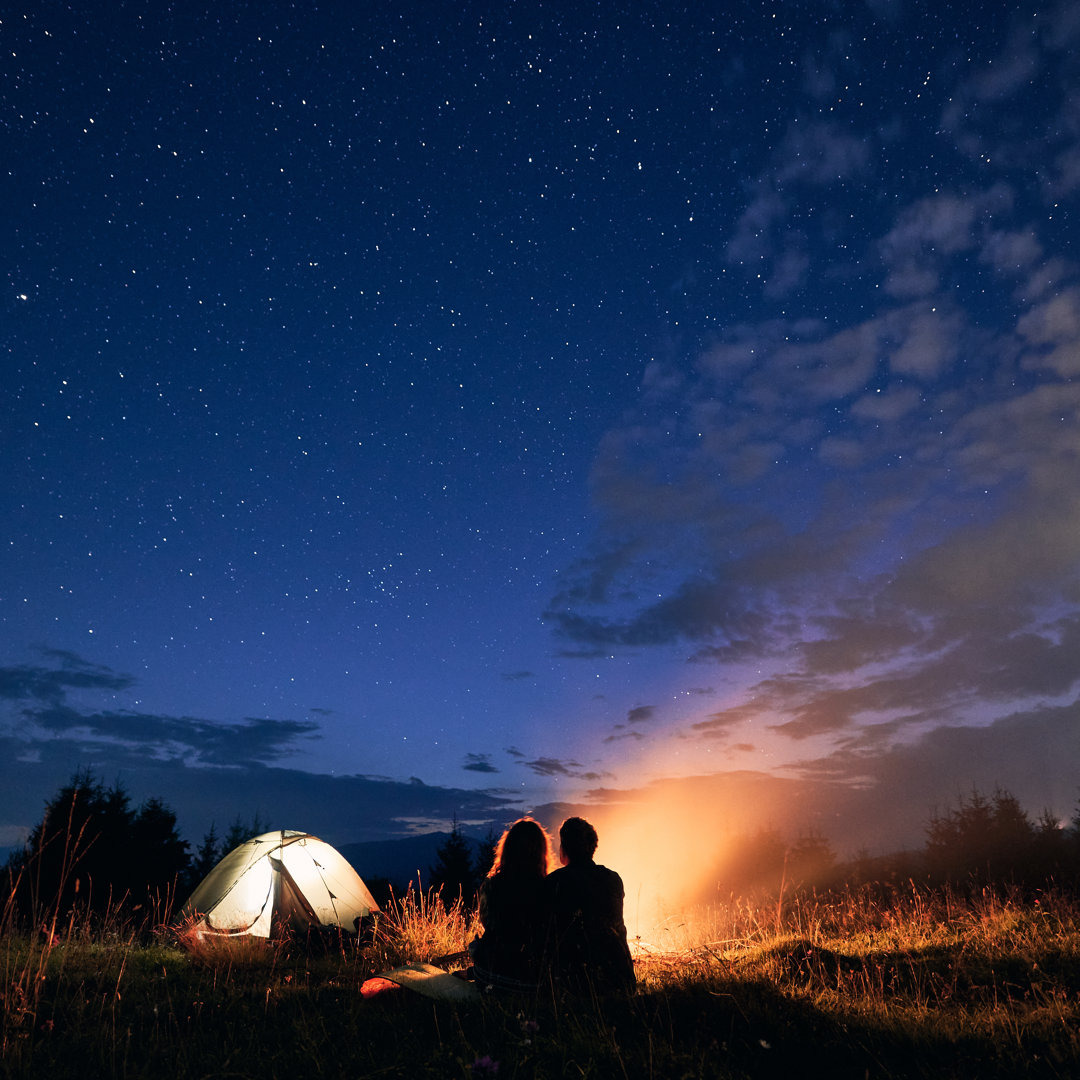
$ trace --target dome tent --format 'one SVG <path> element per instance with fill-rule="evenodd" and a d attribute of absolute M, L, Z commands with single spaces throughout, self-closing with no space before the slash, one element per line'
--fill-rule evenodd
<path fill-rule="evenodd" d="M 281 830 L 250 838 L 223 857 L 196 888 L 181 911 L 181 917 L 192 920 L 192 929 L 198 933 L 268 937 L 280 924 L 303 930 L 320 927 L 338 927 L 354 933 L 361 918 L 380 909 L 366 886 L 349 862 L 334 847 L 305 832 Z"/>

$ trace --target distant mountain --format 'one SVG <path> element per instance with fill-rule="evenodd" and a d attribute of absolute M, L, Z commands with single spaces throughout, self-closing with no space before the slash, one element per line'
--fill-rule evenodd
<path fill-rule="evenodd" d="M 438 861 L 438 851 L 451 834 L 444 832 L 434 832 L 404 838 L 339 845 L 337 849 L 350 863 L 363 879 L 380 878 L 389 880 L 398 894 L 402 894 L 410 882 L 416 883 L 419 878 L 420 889 L 426 890 L 430 883 L 430 870 Z M 466 837 L 473 846 L 475 859 L 485 841 L 474 837 Z"/>

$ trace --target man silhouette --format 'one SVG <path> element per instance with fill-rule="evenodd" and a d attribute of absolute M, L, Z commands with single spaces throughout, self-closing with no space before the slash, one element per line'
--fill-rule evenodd
<path fill-rule="evenodd" d="M 559 829 L 561 868 L 548 875 L 544 882 L 547 901 L 552 914 L 552 934 L 550 956 L 553 976 L 558 984 L 572 990 L 633 990 L 636 982 L 623 914 L 624 889 L 622 880 L 616 872 L 593 861 L 599 838 L 591 823 L 579 817 L 569 817 Z"/>

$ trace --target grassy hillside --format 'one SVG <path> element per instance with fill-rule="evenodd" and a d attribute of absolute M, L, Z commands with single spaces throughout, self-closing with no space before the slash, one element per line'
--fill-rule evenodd
<path fill-rule="evenodd" d="M 1080 907 L 1053 892 L 1022 899 L 989 890 L 969 899 L 946 891 L 866 889 L 836 895 L 757 904 L 739 900 L 671 918 L 635 944 L 640 991 L 631 999 L 558 999 L 550 991 L 523 997 L 487 997 L 471 1006 L 436 1002 L 400 989 L 365 998 L 360 989 L 369 976 L 408 960 L 438 957 L 464 948 L 473 931 L 470 914 L 408 898 L 383 917 L 365 941 L 315 950 L 297 943 L 200 945 L 163 929 L 148 937 L 117 913 L 97 927 L 58 919 L 34 933 L 8 931 L 0 942 L 0 991 L 3 995 L 2 1066 L 4 1077 L 354 1077 L 909 1077 L 1060 1077 L 1080 1075 Z"/>

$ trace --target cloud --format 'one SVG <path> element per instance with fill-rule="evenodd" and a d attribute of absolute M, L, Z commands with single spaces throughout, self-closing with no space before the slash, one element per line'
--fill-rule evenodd
<path fill-rule="evenodd" d="M 921 393 L 915 387 L 897 386 L 885 392 L 876 390 L 857 399 L 851 407 L 852 416 L 858 419 L 889 423 L 894 423 L 915 410 L 921 402 Z"/>
<path fill-rule="evenodd" d="M 32 826 L 36 820 L 26 820 L 28 808 L 41 807 L 75 772 L 88 768 L 109 783 L 119 780 L 136 804 L 155 796 L 177 811 L 180 834 L 195 844 L 214 823 L 219 834 L 234 820 L 250 821 L 256 814 L 271 827 L 307 830 L 336 845 L 413 834 L 417 820 L 446 828 L 455 818 L 498 828 L 521 812 L 516 796 L 497 790 L 465 790 L 363 775 L 328 776 L 289 768 L 243 765 L 230 770 L 225 784 L 216 770 L 191 768 L 178 761 L 156 761 L 101 753 L 89 755 L 67 742 L 43 745 L 39 761 L 20 764 L 0 791 L 0 828 L 15 830 Z M 0 735 L 0 752 L 10 761 L 20 747 L 16 741 Z"/>
<path fill-rule="evenodd" d="M 54 661 L 53 666 L 31 665 L 12 665 L 0 667 L 0 700 L 45 702 L 55 704 L 64 701 L 71 690 L 98 690 L 121 691 L 129 688 L 135 683 L 131 676 L 114 672 L 103 666 L 91 664 L 71 652 L 47 649 L 38 649 L 46 659 Z"/>
<path fill-rule="evenodd" d="M 627 717 L 627 722 L 631 724 L 642 723 L 652 720 L 656 713 L 656 706 L 638 706 L 629 710 Z"/>
<path fill-rule="evenodd" d="M 881 205 L 878 231 L 857 243 L 826 210 L 810 212 L 811 192 L 828 186 L 845 207 L 844 179 L 873 177 L 890 136 L 859 146 L 837 125 L 792 124 L 745 192 L 745 202 L 725 237 L 725 265 L 746 264 L 762 315 L 723 325 L 698 347 L 655 355 L 644 372 L 639 403 L 602 437 L 589 476 L 595 527 L 592 549 L 565 572 L 545 614 L 563 654 L 676 656 L 716 672 L 725 707 L 649 721 L 650 748 L 666 727 L 715 752 L 746 744 L 745 723 L 786 761 L 819 760 L 851 784 L 868 754 L 896 754 L 935 731 L 990 730 L 1010 716 L 1038 721 L 1072 700 L 1080 683 L 1080 382 L 1080 272 L 1048 194 L 1080 159 L 1080 131 L 1075 118 L 1076 51 L 1059 43 L 1080 40 L 1080 22 L 1059 8 L 1037 26 L 1018 15 L 999 57 L 939 93 L 964 105 L 945 116 L 947 132 L 979 165 L 953 169 L 954 183 L 888 187 L 898 197 Z M 792 290 L 808 289 L 806 304 L 777 287 L 769 304 L 769 280 L 788 260 Z M 1037 93 L 1042 106 L 1028 126 L 1016 108 Z M 828 268 L 803 255 L 844 249 Z M 853 282 L 850 304 L 829 287 L 834 281 Z M 827 80 L 808 72 L 816 94 L 828 92 Z M 832 247 L 819 244 L 825 228 L 835 228 Z"/>
<path fill-rule="evenodd" d="M 1009 46 L 993 64 L 987 65 L 969 79 L 968 88 L 973 98 L 983 101 L 996 101 L 1010 98 L 1019 90 L 1031 82 L 1040 64 L 1039 55 L 1027 35 L 1019 34 L 1009 42 Z"/>
<path fill-rule="evenodd" d="M 10 665 L 0 668 L 0 699 L 19 705 L 18 713 L 0 721 L 0 732 L 6 729 L 20 747 L 21 760 L 31 760 L 42 743 L 69 742 L 90 755 L 115 754 L 127 762 L 180 760 L 192 766 L 223 767 L 273 763 L 297 750 L 297 741 L 319 738 L 320 726 L 315 720 L 281 720 L 255 717 L 232 723 L 122 709 L 98 709 L 67 701 L 72 694 L 117 693 L 134 687 L 134 677 L 86 661 L 71 652 L 41 649 L 42 658 L 53 661 L 53 665 Z"/>
<path fill-rule="evenodd" d="M 600 779 L 601 773 L 586 769 L 581 763 L 571 759 L 560 759 L 549 756 L 544 756 L 535 759 L 523 762 L 535 775 L 547 777 L 558 777 L 589 780 Z"/>
<path fill-rule="evenodd" d="M 1019 273 L 1038 265 L 1043 259 L 1044 251 L 1033 230 L 1025 229 L 988 231 L 980 252 L 981 259 L 1001 272 Z"/>
<path fill-rule="evenodd" d="M 883 656 L 894 661 L 887 676 L 867 677 L 842 687 L 811 675 L 772 680 L 758 685 L 754 691 L 772 710 L 793 717 L 776 728 L 798 738 L 851 726 L 859 717 L 873 719 L 902 713 L 907 724 L 945 716 L 952 707 L 976 701 L 983 705 L 1042 696 L 1053 700 L 1071 692 L 1080 681 L 1080 618 L 1074 616 L 1037 628 L 1018 628 L 1011 633 L 991 620 L 985 628 L 972 628 L 944 648 L 937 634 L 906 650 L 908 664 L 894 662 L 906 653 L 897 647 Z M 839 646 L 841 639 L 833 638 L 830 644 Z"/>
<path fill-rule="evenodd" d="M 974 63 L 946 97 L 938 124 L 939 131 L 950 135 L 957 150 L 983 165 L 1030 170 L 1035 163 L 1053 166 L 1057 150 L 1074 138 L 1076 129 L 1070 125 L 1074 105 L 1070 95 L 1061 91 L 1076 85 L 1077 70 L 1077 19 L 1070 3 L 1061 3 L 1046 10 L 1028 13 L 1018 9 L 1001 31 L 999 51 Z M 1042 180 L 1057 187 L 1057 178 L 1043 174 Z"/>
<path fill-rule="evenodd" d="M 0 667 L 0 701 L 8 701 L 9 715 L 0 718 L 0 755 L 19 766 L 8 770 L 0 792 L 0 833 L 21 838 L 36 821 L 26 819 L 78 771 L 89 769 L 108 782 L 121 781 L 136 803 L 157 796 L 177 810 L 181 832 L 193 842 L 215 822 L 218 828 L 236 819 L 250 820 L 256 813 L 272 827 L 307 829 L 337 843 L 409 834 L 415 821 L 448 822 L 454 819 L 487 822 L 498 828 L 517 808 L 517 798 L 500 790 L 468 791 L 371 776 L 322 776 L 279 765 L 305 740 L 321 737 L 317 721 L 253 717 L 231 723 L 133 710 L 92 708 L 83 703 L 84 696 L 132 689 L 134 678 L 86 661 L 72 653 L 39 649 L 45 664 Z M 468 755 L 466 770 L 496 772 L 485 754 Z"/>
<path fill-rule="evenodd" d="M 917 302 L 911 305 L 890 312 L 882 319 L 882 335 L 887 342 L 886 353 L 890 371 L 899 376 L 912 376 L 923 381 L 933 380 L 950 369 L 969 334 L 962 312 L 944 303 Z M 901 386 L 892 390 L 892 396 L 906 395 L 905 404 L 922 392 L 914 387 Z"/>
<path fill-rule="evenodd" d="M 758 192 L 742 213 L 736 225 L 733 235 L 727 243 L 726 256 L 730 263 L 751 262 L 773 253 L 776 241 L 771 234 L 773 227 L 787 216 L 790 210 L 789 204 L 778 191 L 767 188 Z"/>
<path fill-rule="evenodd" d="M 932 295 L 939 285 L 943 268 L 949 258 L 978 246 L 992 214 L 1007 212 L 1014 196 L 1007 186 L 999 183 L 984 191 L 972 195 L 943 192 L 924 197 L 902 211 L 897 221 L 880 242 L 881 257 L 888 271 L 884 287 L 889 294 L 902 298 Z"/>
<path fill-rule="evenodd" d="M 500 770 L 491 763 L 489 754 L 479 753 L 468 753 L 462 767 L 467 771 L 482 773 L 498 773 Z"/>
<path fill-rule="evenodd" d="M 626 887 L 628 920 L 647 924 L 652 907 L 663 917 L 698 896 L 716 896 L 717 871 L 731 842 L 765 828 L 776 829 L 790 844 L 813 828 L 822 832 L 841 859 L 923 848 L 931 815 L 978 790 L 989 795 L 1000 788 L 1011 792 L 1033 818 L 1047 808 L 1058 818 L 1067 817 L 1075 803 L 1076 779 L 1071 766 L 1080 756 L 1080 703 L 1015 712 L 981 726 L 941 725 L 892 745 L 863 741 L 770 773 L 753 769 L 685 775 L 663 775 L 643 784 L 594 787 L 575 803 L 536 808 L 541 821 L 556 822 L 570 813 L 588 817 L 601 837 L 598 858 L 621 873 Z M 754 746 L 740 742 L 738 751 L 752 753 Z"/>
<path fill-rule="evenodd" d="M 1033 305 L 1017 321 L 1017 331 L 1025 346 L 1024 366 L 1028 368 L 1049 370 L 1061 378 L 1070 379 L 1080 374 L 1080 286 L 1072 286 L 1044 301 Z"/>
<path fill-rule="evenodd" d="M 1054 158 L 1054 172 L 1045 180 L 1050 198 L 1062 198 L 1076 192 L 1080 185 L 1080 148 L 1072 146 L 1065 149 Z"/>
<path fill-rule="evenodd" d="M 621 815 L 639 813 L 641 808 L 657 807 L 682 819 L 669 822 L 673 835 L 700 834 L 701 807 L 708 806 L 717 839 L 772 824 L 792 840 L 812 825 L 821 829 L 842 857 L 853 857 L 860 848 L 879 853 L 922 846 L 930 814 L 976 789 L 988 794 L 1001 787 L 1013 793 L 1032 817 L 1049 808 L 1058 817 L 1069 817 L 1075 804 L 1076 779 L 1059 768 L 1059 762 L 1076 762 L 1080 753 L 1080 701 L 1019 711 L 984 725 L 941 725 L 889 747 L 857 745 L 808 759 L 777 774 L 749 770 L 660 778 L 640 787 L 591 788 L 581 811 L 600 826 Z"/>
<path fill-rule="evenodd" d="M 55 704 L 24 709 L 17 730 L 18 741 L 27 747 L 45 741 L 69 741 L 92 753 L 110 751 L 121 754 L 128 759 L 171 760 L 184 761 L 193 766 L 227 767 L 276 761 L 294 751 L 297 739 L 320 738 L 317 722 L 252 718 L 233 724 L 214 721 L 122 710 L 93 711 Z"/>
<path fill-rule="evenodd" d="M 810 249 L 823 234 L 834 237 L 840 223 L 830 212 L 821 212 L 822 191 L 851 182 L 865 183 L 878 165 L 867 140 L 844 125 L 819 119 L 816 108 L 812 114 L 794 115 L 778 145 L 773 150 L 767 167 L 746 184 L 748 199 L 724 245 L 724 259 L 728 266 L 745 268 L 762 281 L 765 295 L 772 298 L 788 297 L 806 284 L 811 268 Z M 811 97 L 829 93 L 835 76 L 808 62 L 805 76 Z M 839 37 L 829 41 L 832 53 L 844 50 Z"/>
<path fill-rule="evenodd" d="M 821 186 L 829 185 L 837 181 L 861 176 L 869 170 L 871 163 L 871 151 L 866 140 L 836 125 L 819 121 L 792 124 L 777 152 L 777 164 L 772 174 L 781 186 L 794 181 Z"/>
<path fill-rule="evenodd" d="M 978 789 L 987 794 L 1000 787 L 1016 795 L 1032 817 L 1047 808 L 1060 817 L 1068 817 L 1075 802 L 1076 781 L 1058 766 L 1060 761 L 1075 761 L 1080 748 L 1080 703 L 1075 700 L 1061 705 L 1042 705 L 1005 714 L 987 725 L 936 725 L 917 737 L 885 747 L 855 743 L 819 759 L 804 762 L 792 773 L 803 779 L 838 784 L 837 797 L 844 797 L 845 790 L 862 791 L 863 812 L 874 816 L 886 813 L 895 820 L 893 844 L 918 842 L 920 825 L 929 818 L 930 812 Z M 899 830 L 905 818 L 908 822 L 907 837 Z"/>
<path fill-rule="evenodd" d="M 803 81 L 807 94 L 816 101 L 822 101 L 835 96 L 837 89 L 837 79 L 835 71 L 829 63 L 830 57 L 821 58 L 813 51 L 807 51 L 802 59 Z"/>
<path fill-rule="evenodd" d="M 714 645 L 713 649 L 725 649 L 735 655 L 760 629 L 760 622 L 753 613 L 744 611 L 724 583 L 712 581 L 683 582 L 672 595 L 640 609 L 631 617 L 619 620 L 586 615 L 552 608 L 545 614 L 560 634 L 579 642 L 587 642 L 607 648 L 614 646 L 637 647 L 665 644 L 679 640 L 710 640 L 722 633 L 726 640 L 723 646 Z"/>
<path fill-rule="evenodd" d="M 779 254 L 775 260 L 763 286 L 766 296 L 781 298 L 792 293 L 804 284 L 811 267 L 811 257 L 803 250 L 789 248 Z"/>
<path fill-rule="evenodd" d="M 645 740 L 645 735 L 639 731 L 629 731 L 617 726 L 616 733 L 607 736 L 603 738 L 603 743 L 608 744 L 612 744 L 627 740 L 632 740 L 638 742 Z"/>
<path fill-rule="evenodd" d="M 721 710 L 708 714 L 704 719 L 691 723 L 691 730 L 709 739 L 722 739 L 727 740 L 732 729 L 742 726 L 748 721 L 758 718 L 762 710 L 757 704 L 746 704 Z"/>

